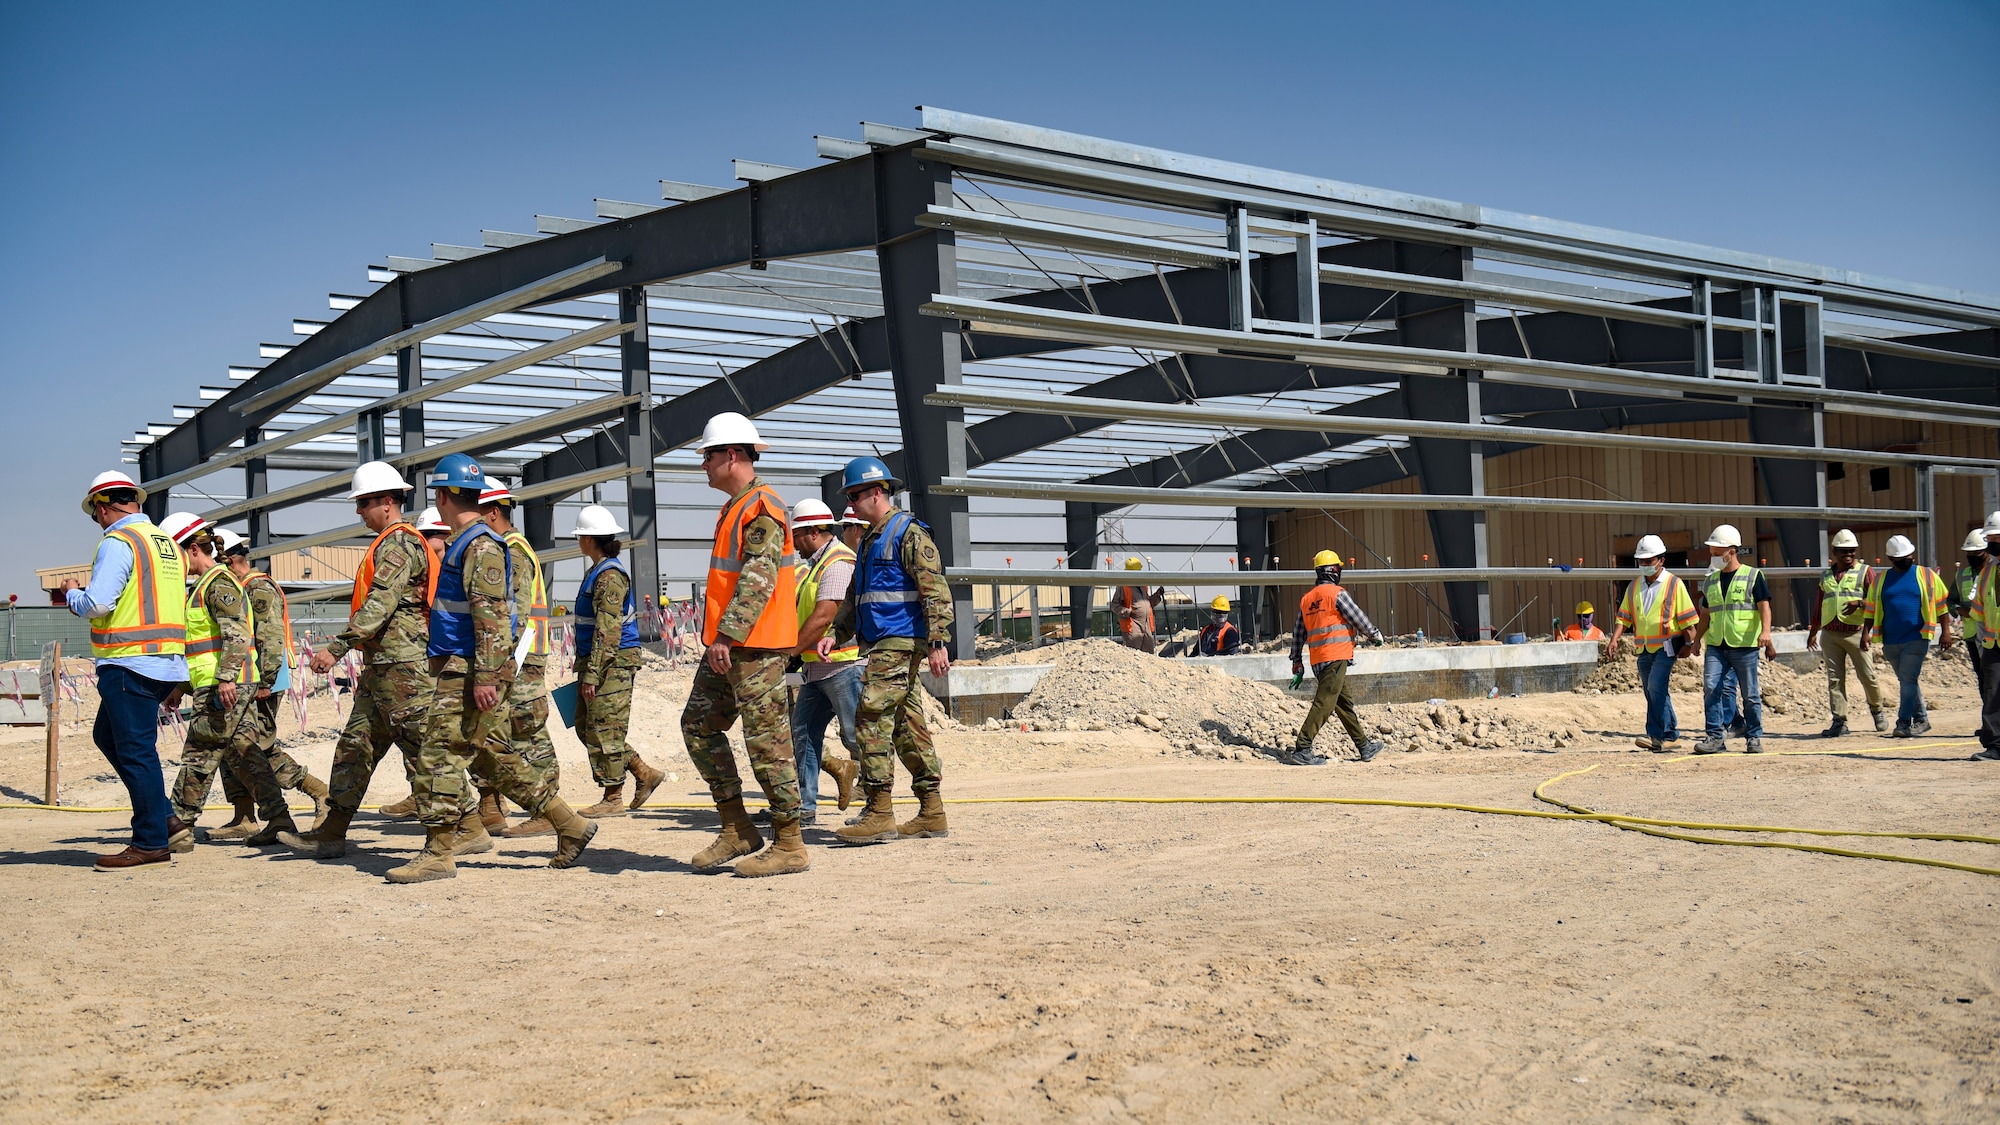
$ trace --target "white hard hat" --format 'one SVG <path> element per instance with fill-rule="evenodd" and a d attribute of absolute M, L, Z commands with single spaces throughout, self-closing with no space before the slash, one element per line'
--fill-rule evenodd
<path fill-rule="evenodd" d="M 1969 532 L 1962 547 L 1963 552 L 1985 552 L 1988 546 L 1983 529 L 1975 529 Z"/>
<path fill-rule="evenodd" d="M 248 541 L 245 537 L 226 528 L 215 528 L 214 533 L 220 542 L 222 555 L 226 555 L 240 547 L 246 545 Z"/>
<path fill-rule="evenodd" d="M 1634 554 L 1635 559 L 1643 559 L 1656 558 L 1665 554 L 1666 550 L 1660 536 L 1648 534 L 1641 537 L 1635 547 Z"/>
<path fill-rule="evenodd" d="M 414 525 L 419 532 L 444 532 L 448 533 L 452 530 L 450 526 L 442 521 L 440 513 L 436 507 L 427 507 L 422 512 Z"/>
<path fill-rule="evenodd" d="M 197 515 L 186 512 L 176 512 L 167 516 L 160 526 L 163 531 L 178 544 L 184 546 L 197 534 L 212 525 Z"/>
<path fill-rule="evenodd" d="M 92 481 L 81 503 L 82 510 L 87 514 L 92 514 L 92 501 L 102 493 L 109 490 L 129 488 L 136 492 L 138 501 L 142 503 L 147 499 L 147 492 L 125 472 L 114 470 L 98 474 Z"/>
<path fill-rule="evenodd" d="M 1885 548 L 1885 553 L 1892 558 L 1902 558 L 1914 555 L 1916 550 L 1914 543 L 1904 535 L 1893 535 L 1888 541 Z"/>
<path fill-rule="evenodd" d="M 624 529 L 618 525 L 611 512 L 603 506 L 592 504 L 584 507 L 580 512 L 572 536 L 615 536 L 623 533 Z"/>
<path fill-rule="evenodd" d="M 791 515 L 791 520 L 795 529 L 832 525 L 835 521 L 830 508 L 819 499 L 808 498 L 800 501 L 794 506 Z"/>
<path fill-rule="evenodd" d="M 1858 549 L 1859 545 L 1858 540 L 1854 533 L 1848 529 L 1839 529 L 1831 538 L 1829 545 L 1833 548 Z"/>
<path fill-rule="evenodd" d="M 479 497 L 479 504 L 484 504 L 502 502 L 509 502 L 513 500 L 512 493 L 504 483 L 488 475 L 484 480 L 484 486 Z"/>
<path fill-rule="evenodd" d="M 1705 542 L 1706 546 L 1713 548 L 1742 548 L 1742 539 L 1740 533 L 1734 525 L 1723 524 L 1717 526 Z"/>
<path fill-rule="evenodd" d="M 698 451 L 719 446 L 748 446 L 757 451 L 765 451 L 770 447 L 762 440 L 750 419 L 738 412 L 724 412 L 710 418 L 697 445 Z"/>
<path fill-rule="evenodd" d="M 2000 535 L 2000 511 L 1995 511 L 1988 516 L 1983 527 L 1983 534 L 1990 537 Z"/>
<path fill-rule="evenodd" d="M 845 508 L 840 522 L 844 525 L 848 525 L 865 527 L 869 526 L 868 521 L 859 516 L 851 505 Z"/>
<path fill-rule="evenodd" d="M 358 499 L 365 496 L 398 491 L 409 491 L 413 488 L 392 465 L 382 461 L 371 461 L 358 466 L 352 477 L 352 489 L 348 495 L 348 500 Z"/>

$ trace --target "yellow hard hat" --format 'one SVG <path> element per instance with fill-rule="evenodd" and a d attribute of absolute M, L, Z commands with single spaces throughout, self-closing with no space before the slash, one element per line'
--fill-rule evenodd
<path fill-rule="evenodd" d="M 1576 604 L 1574 613 L 1579 616 L 1594 613 L 1594 606 L 1587 599 Z"/>
<path fill-rule="evenodd" d="M 1227 597 L 1219 595 L 1212 600 L 1211 605 L 1211 609 L 1215 611 L 1228 612 L 1231 608 L 1231 603 Z"/>
<path fill-rule="evenodd" d="M 1327 566 L 1343 566 L 1342 560 L 1336 552 L 1330 549 L 1325 549 L 1320 551 L 1314 556 L 1313 565 L 1315 569 Z"/>
<path fill-rule="evenodd" d="M 1134 556 L 1127 558 L 1124 564 L 1125 569 L 1130 570 L 1137 570 L 1142 569 L 1143 563 L 1139 557 Z"/>

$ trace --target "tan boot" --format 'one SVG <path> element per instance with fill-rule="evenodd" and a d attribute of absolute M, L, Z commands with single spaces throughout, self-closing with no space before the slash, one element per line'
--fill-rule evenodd
<path fill-rule="evenodd" d="M 843 844 L 865 844 L 896 841 L 901 838 L 894 820 L 891 791 L 887 786 L 879 789 L 872 789 L 867 792 L 864 812 L 854 824 L 843 826 L 835 831 L 836 838 Z"/>
<path fill-rule="evenodd" d="M 918 815 L 898 826 L 898 833 L 902 839 L 932 838 L 943 838 L 949 835 L 948 827 L 940 793 L 933 791 L 919 795 L 920 807 Z"/>
<path fill-rule="evenodd" d="M 506 829 L 501 835 L 508 838 L 517 838 L 550 835 L 556 833 L 555 827 L 545 817 L 536 817 Z"/>
<path fill-rule="evenodd" d="M 413 793 L 398 801 L 380 807 L 378 811 L 383 816 L 392 818 L 407 819 L 413 818 L 416 814 L 416 799 Z"/>
<path fill-rule="evenodd" d="M 259 825 L 252 797 L 244 796 L 233 801 L 233 819 L 224 825 L 208 832 L 208 839 L 213 842 L 245 839 L 258 833 Z"/>
<path fill-rule="evenodd" d="M 772 845 L 759 854 L 743 859 L 735 865 L 734 874 L 740 877 L 754 878 L 802 872 L 809 869 L 810 861 L 808 852 L 802 841 L 799 821 L 795 818 L 776 822 Z"/>
<path fill-rule="evenodd" d="M 839 810 L 845 811 L 852 802 L 855 786 L 859 776 L 859 764 L 850 758 L 829 758 L 822 761 L 822 768 L 835 779 L 837 786 Z"/>
<path fill-rule="evenodd" d="M 488 832 L 503 831 L 507 825 L 506 815 L 497 790 L 481 788 L 478 809 L 480 822 Z"/>
<path fill-rule="evenodd" d="M 265 847 L 279 844 L 280 833 L 296 834 L 297 828 L 288 810 L 280 812 L 270 820 L 262 830 L 244 839 L 246 845 L 256 847 Z"/>
<path fill-rule="evenodd" d="M 631 753 L 628 758 L 628 770 L 635 778 L 633 795 L 627 807 L 631 811 L 636 811 L 641 808 L 665 779 L 664 771 L 653 768 L 636 753 Z"/>
<path fill-rule="evenodd" d="M 606 787 L 602 799 L 598 803 L 578 811 L 579 815 L 587 818 L 596 819 L 627 815 L 627 810 L 623 801 L 623 785 L 622 780 L 618 784 Z"/>
<path fill-rule="evenodd" d="M 455 856 L 479 854 L 492 851 L 495 845 L 481 817 L 480 810 L 476 807 L 462 815 L 456 825 L 456 832 L 451 853 Z"/>
<path fill-rule="evenodd" d="M 426 825 L 427 840 L 424 850 L 408 864 L 391 870 L 384 875 L 387 882 L 403 884 L 455 878 L 456 870 L 453 854 L 457 826 L 450 824 L 436 826 Z"/>
<path fill-rule="evenodd" d="M 332 807 L 324 821 L 310 832 L 301 834 L 291 831 L 281 831 L 276 841 L 295 851 L 320 859 L 338 858 L 346 854 L 346 832 L 354 814 L 338 807 Z"/>
<path fill-rule="evenodd" d="M 314 802 L 313 827 L 315 830 L 323 823 L 331 808 L 329 787 L 326 782 L 308 774 L 298 788 Z"/>
<path fill-rule="evenodd" d="M 544 809 L 543 820 L 551 825 L 558 838 L 558 848 L 548 867 L 560 869 L 573 866 L 581 853 L 594 837 L 599 828 L 597 824 L 580 816 L 560 798 L 556 798 Z"/>
<path fill-rule="evenodd" d="M 721 819 L 721 829 L 717 839 L 695 856 L 690 863 L 699 870 L 713 869 L 740 857 L 754 853 L 763 845 L 763 839 L 754 822 L 747 812 L 740 796 L 718 803 L 717 809 Z"/>

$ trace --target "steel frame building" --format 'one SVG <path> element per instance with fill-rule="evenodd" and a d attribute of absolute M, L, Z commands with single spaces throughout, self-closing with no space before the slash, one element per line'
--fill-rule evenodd
<path fill-rule="evenodd" d="M 553 549 L 557 503 L 608 483 L 623 482 L 638 590 L 658 587 L 659 486 L 693 468 L 686 450 L 711 414 L 736 409 L 757 418 L 773 443 L 767 474 L 817 479 L 831 503 L 838 464 L 857 452 L 880 451 L 907 483 L 912 509 L 935 530 L 966 623 L 972 582 L 1037 581 L 1083 590 L 1123 580 L 1098 571 L 1100 517 L 1130 505 L 1191 506 L 1234 514 L 1233 566 L 1175 578 L 1238 588 L 1253 614 L 1268 614 L 1268 589 L 1307 577 L 1270 568 L 1270 511 L 1395 507 L 1426 512 L 1437 566 L 1350 572 L 1349 581 L 1439 581 L 1460 637 L 1492 635 L 1489 583 L 1524 570 L 1491 565 L 1485 528 L 1495 513 L 1631 511 L 1622 501 L 1485 494 L 1486 459 L 1541 444 L 1652 450 L 1692 457 L 1749 458 L 1789 577 L 1826 558 L 1826 520 L 1906 522 L 1936 561 L 1936 476 L 1978 474 L 1986 508 L 1999 507 L 1992 427 L 2000 421 L 2000 298 L 1555 221 L 927 108 L 917 129 L 865 124 L 861 141 L 816 137 L 823 165 L 802 170 L 738 160 L 734 190 L 664 182 L 660 206 L 599 200 L 595 220 L 538 216 L 536 234 L 484 231 L 483 247 L 433 244 L 431 256 L 372 267 L 373 293 L 333 298 L 334 320 L 294 322 L 297 342 L 263 347 L 266 360 L 130 442 L 159 517 L 175 492 L 216 498 L 209 519 L 246 522 L 257 553 L 355 540 L 359 524 L 280 536 L 271 515 L 344 492 L 352 464 L 381 456 L 414 471 L 451 452 L 471 452 L 518 485 L 531 539 Z M 974 497 L 1061 503 L 1066 568 L 997 571 L 973 566 Z M 1830 413 L 1975 427 L 1984 435 L 1965 456 L 1827 445 Z M 1828 462 L 1913 472 L 1917 504 L 1908 508 L 1828 506 Z M 1634 426 L 1709 419 L 1747 419 L 1749 441 L 1694 441 L 1629 432 Z M 1746 511 L 1742 505 L 1675 504 L 1690 520 Z M 1380 490 L 1414 477 L 1418 493 Z"/>

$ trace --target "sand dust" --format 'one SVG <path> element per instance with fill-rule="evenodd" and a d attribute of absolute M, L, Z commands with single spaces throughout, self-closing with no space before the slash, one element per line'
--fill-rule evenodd
<path fill-rule="evenodd" d="M 91 854 L 123 844 L 121 815 L 0 812 L 0 891 L 12 905 L 0 982 L 0 1118 L 13 1122 L 293 1119 L 317 1122 L 1247 1120 L 1992 1121 L 2000 1073 L 1992 1048 L 2000 998 L 2000 877 L 1769 849 L 1704 847 L 1583 823 L 1370 806 L 953 804 L 951 838 L 846 850 L 826 846 L 832 808 L 808 834 L 813 870 L 768 882 L 693 875 L 684 862 L 710 838 L 712 812 L 667 807 L 608 822 L 579 870 L 547 871 L 547 840 L 507 841 L 449 882 L 394 888 L 379 879 L 422 840 L 414 824 L 361 816 L 349 860 L 329 864 L 215 844 L 140 876 L 89 872 Z M 1462 704 L 1493 726 L 1576 731 L 1562 746 L 1403 752 L 1316 768 L 1180 757 L 1171 738 L 1125 719 L 1103 731 L 942 731 L 948 797 L 1346 795 L 1531 807 L 1530 789 L 1556 773 L 1600 765 L 1555 791 L 1594 808 L 1680 818 L 2000 835 L 2000 768 L 1964 761 L 1974 710 L 1963 692 L 1931 698 L 1939 739 L 1817 739 L 1800 716 L 1772 716 L 1772 748 L 1887 752 L 1678 760 L 1625 751 L 1641 719 L 1637 694 L 1566 694 Z M 687 671 L 642 671 L 633 742 L 676 777 L 655 800 L 700 803 L 675 722 Z M 39 794 L 40 730 L 0 731 L 0 782 L 10 800 Z M 83 736 L 69 738 L 70 798 L 113 802 L 121 791 Z M 2000 848 L 1966 843 L 1866 840 L 1883 850 L 2000 867 Z M 324 774 L 334 702 L 321 696 L 296 753 Z M 567 796 L 592 796 L 579 744 L 556 731 Z M 405 792 L 394 764 L 378 772 L 375 800 Z M 1428 709 L 1396 707 L 1413 728 Z"/>

